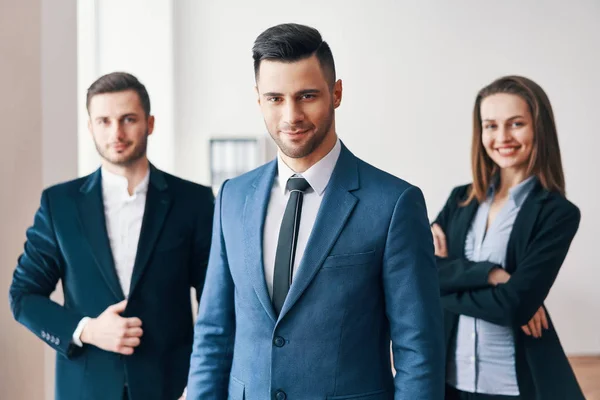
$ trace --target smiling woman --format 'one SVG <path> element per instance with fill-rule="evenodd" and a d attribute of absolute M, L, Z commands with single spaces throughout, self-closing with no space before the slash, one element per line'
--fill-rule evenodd
<path fill-rule="evenodd" d="M 578 208 L 566 199 L 564 179 L 555 123 L 550 102 L 541 87 L 529 79 L 517 76 L 508 76 L 497 80 L 482 89 L 476 98 L 473 116 L 472 164 L 473 184 L 455 188 L 432 227 L 444 309 L 447 356 L 446 380 L 447 384 L 446 399 L 584 399 L 583 395 L 563 350 L 547 310 L 543 304 L 553 284 L 579 226 L 580 216 Z"/>
<path fill-rule="evenodd" d="M 525 176 L 519 176 L 527 173 L 527 169 L 522 167 L 527 165 L 531 155 L 534 136 L 531 113 L 526 102 L 518 95 L 506 93 L 498 93 L 487 97 L 481 102 L 482 130 L 482 142 L 487 154 L 499 168 L 512 172 L 514 180 L 522 181 Z"/>
<path fill-rule="evenodd" d="M 492 177 L 500 171 L 511 176 L 517 183 L 530 175 L 536 175 L 545 189 L 565 194 L 565 184 L 561 158 L 553 112 L 548 97 L 541 87 L 525 77 L 511 76 L 499 79 L 482 89 L 476 99 L 473 114 L 472 168 L 474 181 L 469 200 L 476 198 L 480 201 L 484 200 Z"/>

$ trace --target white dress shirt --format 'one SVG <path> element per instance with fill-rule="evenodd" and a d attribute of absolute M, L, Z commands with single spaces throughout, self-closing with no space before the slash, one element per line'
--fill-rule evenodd
<path fill-rule="evenodd" d="M 102 192 L 106 225 L 107 232 L 113 259 L 118 278 L 124 295 L 128 297 L 142 224 L 149 181 L 149 170 L 144 178 L 135 188 L 132 195 L 129 195 L 127 178 L 113 173 L 102 167 L 101 171 L 102 181 Z M 87 317 L 81 320 L 73 335 L 73 340 L 76 345 L 81 346 L 80 335 L 89 318 Z"/>
<path fill-rule="evenodd" d="M 293 277 L 301 261 L 321 204 L 325 190 L 329 182 L 341 151 L 341 144 L 338 138 L 332 150 L 324 157 L 303 173 L 297 174 L 287 166 L 279 153 L 277 160 L 278 173 L 274 181 L 268 206 L 263 234 L 263 252 L 264 272 L 269 294 L 272 299 L 276 250 L 279 236 L 280 227 L 289 197 L 289 192 L 286 188 L 288 179 L 294 175 L 302 176 L 309 183 L 310 188 L 304 193 L 300 223 L 293 269 Z"/>
<path fill-rule="evenodd" d="M 149 170 L 144 178 L 135 188 L 131 196 L 128 192 L 128 182 L 127 178 L 112 173 L 102 168 L 102 187 L 104 210 L 108 237 L 116 270 L 123 293 L 128 297 L 141 229 L 144 212 L 149 181 Z"/>

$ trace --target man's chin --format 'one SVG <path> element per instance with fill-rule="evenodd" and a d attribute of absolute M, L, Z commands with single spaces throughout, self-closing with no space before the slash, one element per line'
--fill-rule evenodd
<path fill-rule="evenodd" d="M 291 146 L 287 145 L 282 151 L 287 157 L 296 159 L 301 158 L 308 156 L 311 152 L 308 146 L 304 145 L 305 146 Z"/>
<path fill-rule="evenodd" d="M 126 156 L 120 155 L 119 156 L 105 157 L 105 160 L 112 164 L 116 166 L 125 167 L 133 164 L 140 158 L 135 158 L 130 156 Z"/>

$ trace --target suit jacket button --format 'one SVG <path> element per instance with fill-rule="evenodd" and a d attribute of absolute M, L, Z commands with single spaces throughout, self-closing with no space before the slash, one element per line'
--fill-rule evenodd
<path fill-rule="evenodd" d="M 60 345 L 60 339 L 58 338 L 57 337 L 55 343 L 57 346 Z"/>
<path fill-rule="evenodd" d="M 278 400 L 286 400 L 287 398 L 287 396 L 285 392 L 281 390 L 278 390 L 275 394 L 275 399 Z"/>
<path fill-rule="evenodd" d="M 278 347 L 283 347 L 285 345 L 285 341 L 282 337 L 278 336 L 274 338 L 274 345 Z"/>

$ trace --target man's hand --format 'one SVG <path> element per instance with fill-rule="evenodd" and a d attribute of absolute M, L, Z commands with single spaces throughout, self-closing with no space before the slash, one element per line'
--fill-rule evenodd
<path fill-rule="evenodd" d="M 125 310 L 128 300 L 124 300 L 119 303 L 110 306 L 101 314 L 96 318 L 90 319 L 83 329 L 80 338 L 82 343 L 91 344 L 104 350 L 127 355 L 133 354 L 134 350 L 140 343 L 140 338 L 143 334 L 142 325 L 142 321 L 138 318 L 124 318 L 119 315 Z"/>
<path fill-rule="evenodd" d="M 528 323 L 528 324 L 521 327 L 521 328 L 528 336 L 532 336 L 536 338 L 541 338 L 542 334 L 542 328 L 549 329 L 549 327 L 545 311 L 543 306 L 538 309 L 536 313 Z"/>
<path fill-rule="evenodd" d="M 497 267 L 492 269 L 489 273 L 488 278 L 488 283 L 494 286 L 496 286 L 499 284 L 503 284 L 508 282 L 511 276 L 510 274 L 506 272 L 503 268 L 499 267 Z"/>
<path fill-rule="evenodd" d="M 435 249 L 435 255 L 442 258 L 446 258 L 448 255 L 447 249 L 446 238 L 445 234 L 441 227 L 437 224 L 433 224 L 431 227 Z"/>

